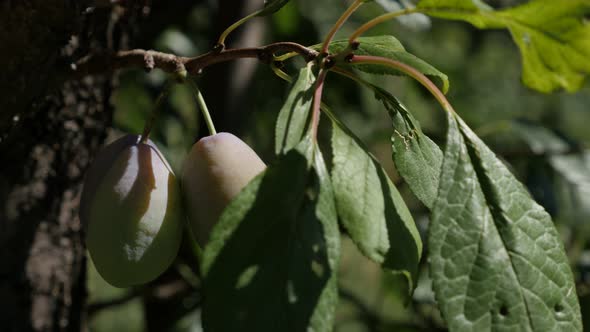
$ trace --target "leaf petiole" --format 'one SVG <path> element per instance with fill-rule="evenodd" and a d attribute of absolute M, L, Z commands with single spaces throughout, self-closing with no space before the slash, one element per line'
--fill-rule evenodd
<path fill-rule="evenodd" d="M 393 19 L 401 16 L 418 12 L 417 8 L 407 8 L 402 10 L 388 13 L 379 16 L 375 18 L 370 20 L 364 24 L 352 33 L 349 38 L 349 43 L 351 44 L 355 42 L 357 38 L 361 36 L 363 33 L 379 24 Z"/>
<path fill-rule="evenodd" d="M 323 87 L 328 70 L 322 68 L 319 73 L 316 81 L 316 85 L 314 91 L 312 106 L 311 133 L 313 141 L 317 143 L 317 133 L 319 122 L 321 106 L 321 100 L 323 91 Z"/>
<path fill-rule="evenodd" d="M 453 114 L 455 113 L 454 109 L 447 99 L 444 94 L 430 79 L 415 68 L 399 61 L 377 56 L 361 55 L 354 55 L 349 62 L 352 64 L 372 64 L 386 66 L 404 73 L 416 80 L 426 88 L 435 98 L 444 110 Z"/>
<path fill-rule="evenodd" d="M 292 77 L 279 68 L 273 63 L 271 64 L 271 68 L 275 75 L 284 80 L 290 83 L 293 83 L 293 81 Z"/>
<path fill-rule="evenodd" d="M 348 19 L 364 2 L 363 0 L 355 0 L 336 22 L 328 33 L 322 45 L 321 53 L 327 54 L 329 45 L 333 39 L 336 33 Z"/>
<path fill-rule="evenodd" d="M 260 9 L 244 17 L 231 25 L 223 31 L 219 38 L 217 42 L 217 45 L 221 45 L 223 50 L 225 44 L 225 40 L 230 33 L 237 28 L 249 20 L 259 15 L 263 10 L 264 9 Z"/>

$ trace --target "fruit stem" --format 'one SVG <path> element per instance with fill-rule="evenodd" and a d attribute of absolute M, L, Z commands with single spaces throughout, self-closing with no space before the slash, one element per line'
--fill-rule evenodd
<path fill-rule="evenodd" d="M 370 20 L 361 26 L 352 33 L 349 38 L 349 44 L 354 43 L 358 37 L 368 30 L 379 24 L 398 17 L 401 16 L 417 12 L 417 8 L 407 8 L 402 10 L 388 13 L 379 16 L 375 18 Z"/>
<path fill-rule="evenodd" d="M 332 27 L 328 33 L 323 43 L 321 53 L 326 54 L 328 53 L 329 45 L 334 37 L 335 34 L 348 19 L 364 2 L 364 0 L 355 0 L 341 16 Z"/>
<path fill-rule="evenodd" d="M 445 111 L 452 113 L 456 113 L 455 112 L 452 106 L 446 98 L 444 94 L 429 78 L 413 67 L 399 61 L 377 56 L 366 56 L 354 55 L 350 61 L 351 64 L 372 64 L 385 66 L 403 72 L 417 81 L 425 87 L 435 98 Z"/>
<path fill-rule="evenodd" d="M 143 131 L 140 138 L 140 143 L 146 143 L 149 138 L 152 129 L 155 123 L 163 102 L 168 94 L 173 83 L 172 81 L 168 81 L 161 92 L 157 98 L 152 111 L 148 119 L 146 120 Z"/>
<path fill-rule="evenodd" d="M 293 80 L 290 75 L 289 75 L 279 68 L 273 63 L 272 65 L 271 63 L 271 68 L 273 71 L 275 75 L 289 83 L 293 83 Z"/>
<path fill-rule="evenodd" d="M 225 46 L 225 40 L 230 33 L 237 28 L 252 18 L 256 17 L 262 10 L 262 9 L 259 10 L 250 14 L 234 23 L 224 30 L 220 36 L 218 40 L 217 45 L 221 45 L 223 50 Z"/>
<path fill-rule="evenodd" d="M 195 81 L 191 78 L 188 78 L 189 83 L 193 89 L 199 107 L 202 113 L 210 135 L 214 135 L 217 134 L 216 130 L 213 123 L 211 116 L 203 96 Z"/>

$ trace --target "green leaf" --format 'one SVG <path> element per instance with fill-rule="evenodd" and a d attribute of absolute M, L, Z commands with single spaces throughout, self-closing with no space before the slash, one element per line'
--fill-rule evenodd
<path fill-rule="evenodd" d="M 313 97 L 313 89 L 315 78 L 310 67 L 301 68 L 298 76 L 289 94 L 278 115 L 275 131 L 275 152 L 277 155 L 285 153 L 295 147 L 302 139 L 307 123 Z"/>
<path fill-rule="evenodd" d="M 379 56 L 398 61 L 411 66 L 428 76 L 436 78 L 442 82 L 443 92 L 447 93 L 449 86 L 449 81 L 447 76 L 431 65 L 419 58 L 407 52 L 401 43 L 394 36 L 377 36 L 373 37 L 362 37 L 357 39 L 360 43 L 359 48 L 353 53 L 359 55 L 368 55 Z M 375 65 L 370 65 L 364 64 L 362 65 L 354 65 L 354 67 L 362 71 L 373 74 L 392 75 L 404 75 L 398 71 L 383 66 Z M 345 50 L 348 46 L 348 40 L 339 40 L 331 43 L 329 49 L 330 53 L 335 54 Z"/>
<path fill-rule="evenodd" d="M 454 115 L 449 114 L 447 144 L 445 149 L 438 196 L 433 209 L 429 238 L 429 259 L 434 291 L 442 313 L 452 331 L 478 331 L 501 330 L 534 331 L 582 331 L 580 311 L 572 275 L 563 247 L 549 215 L 533 201 L 524 187 L 514 177 L 506 167 L 464 123 Z"/>
<path fill-rule="evenodd" d="M 266 16 L 274 13 L 278 11 L 290 1 L 291 0 L 265 0 L 264 4 L 264 8 L 255 16 Z"/>
<path fill-rule="evenodd" d="M 449 19 L 466 21 L 481 29 L 493 29 L 508 28 L 520 50 L 523 64 L 523 82 L 528 86 L 542 92 L 549 92 L 562 88 L 572 92 L 579 90 L 590 71 L 590 65 L 587 60 L 590 56 L 590 25 L 588 19 L 590 12 L 590 2 L 586 0 L 557 1 L 553 0 L 534 0 L 519 6 L 497 11 L 479 1 L 471 0 L 421 0 L 416 7 L 427 15 Z"/>
<path fill-rule="evenodd" d="M 531 325 L 536 330 L 582 330 L 580 310 L 575 290 L 576 288 L 563 246 L 549 214 L 531 198 L 525 187 L 512 175 L 508 169 L 462 120 L 459 120 L 462 133 L 467 141 L 470 155 L 476 166 L 476 171 L 494 219 L 494 223 L 510 256 L 512 266 L 523 290 L 522 294 L 528 310 Z"/>
<path fill-rule="evenodd" d="M 391 138 L 392 142 L 392 157 L 398 172 L 419 200 L 430 209 L 436 198 L 439 181 L 439 177 L 443 154 L 438 145 L 421 131 L 419 124 L 398 99 L 385 90 L 360 78 L 355 78 L 357 82 L 373 90 L 376 99 L 382 102 L 392 119 L 394 130 Z M 334 116 L 330 116 L 333 121 L 337 121 Z M 330 115 L 330 111 L 325 113 Z"/>
<path fill-rule="evenodd" d="M 338 223 L 334 192 L 330 176 L 321 153 L 318 148 L 314 153 L 314 169 L 319 187 L 319 193 L 316 204 L 315 213 L 322 222 L 324 229 L 328 260 L 330 270 L 325 272 L 332 272 L 329 280 L 321 295 L 311 320 L 311 327 L 310 331 L 332 331 L 335 317 L 335 311 L 338 301 L 337 267 L 340 255 L 340 233 Z"/>
<path fill-rule="evenodd" d="M 409 284 L 409 292 L 412 293 L 417 278 L 418 266 L 422 250 L 422 243 L 413 219 L 401 196 L 377 160 L 370 154 L 366 150 L 362 143 L 347 130 L 333 122 L 332 131 L 333 164 L 332 177 L 338 215 L 353 240 L 363 254 L 386 269 L 399 272 L 406 276 Z"/>
<path fill-rule="evenodd" d="M 411 114 L 395 97 L 385 90 L 375 86 L 373 86 L 376 98 L 381 101 L 388 111 L 392 119 L 394 132 L 391 138 L 393 152 L 392 157 L 398 172 L 416 196 L 426 207 L 431 208 L 436 198 L 439 182 L 443 154 L 438 145 L 422 132 L 419 124 Z"/>
<path fill-rule="evenodd" d="M 204 289 L 203 324 L 207 331 L 328 331 L 332 325 L 337 297 L 335 275 L 339 253 L 339 234 L 331 185 L 320 152 L 312 150 L 313 165 L 304 149 L 297 148 L 290 151 L 249 184 L 227 207 L 212 232 L 212 237 L 204 252 L 202 267 L 205 276 Z"/>
<path fill-rule="evenodd" d="M 421 11 L 433 16 L 452 19 L 460 19 L 465 20 L 477 26 L 485 23 L 479 23 L 478 16 L 473 15 L 473 13 L 488 11 L 493 11 L 493 8 L 480 0 L 420 0 L 417 5 L 417 8 Z"/>

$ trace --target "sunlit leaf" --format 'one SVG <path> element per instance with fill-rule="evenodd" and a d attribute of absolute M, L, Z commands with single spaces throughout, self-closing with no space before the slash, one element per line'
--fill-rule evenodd
<path fill-rule="evenodd" d="M 310 67 L 305 67 L 300 70 L 298 77 L 293 85 L 289 94 L 279 113 L 276 124 L 275 133 L 275 154 L 280 154 L 285 153 L 297 145 L 301 140 L 308 121 L 308 117 L 311 105 L 313 94 L 313 87 L 315 79 Z"/>
<path fill-rule="evenodd" d="M 436 198 L 439 182 L 443 154 L 438 145 L 422 132 L 418 122 L 414 118 L 397 99 L 388 92 L 374 85 L 375 97 L 381 101 L 388 111 L 392 119 L 394 130 L 391 139 L 393 152 L 392 156 L 397 170 L 400 175 L 406 182 L 412 191 L 416 196 L 426 207 L 431 208 Z"/>
<path fill-rule="evenodd" d="M 436 198 L 438 187 L 443 154 L 438 145 L 423 133 L 418 122 L 406 108 L 402 105 L 400 101 L 387 91 L 367 81 L 357 78 L 358 83 L 370 88 L 374 93 L 376 99 L 381 101 L 391 117 L 394 130 L 391 137 L 392 145 L 392 157 L 398 172 L 416 196 L 426 207 L 431 208 Z"/>
<path fill-rule="evenodd" d="M 423 60 L 406 51 L 402 44 L 394 36 L 376 36 L 374 37 L 362 37 L 357 39 L 360 44 L 358 49 L 353 52 L 357 55 L 368 55 L 379 56 L 398 61 L 411 66 L 426 75 L 435 78 L 440 81 L 444 92 L 448 91 L 449 85 L 448 77 L 434 67 Z M 392 75 L 404 75 L 398 71 L 383 66 L 368 64 L 354 65 L 354 67 L 362 71 L 373 74 Z M 339 40 L 331 43 L 329 49 L 330 52 L 335 54 L 345 50 L 348 45 L 348 40 Z M 320 48 L 317 45 L 313 48 Z"/>
<path fill-rule="evenodd" d="M 507 28 L 521 51 L 523 66 L 523 82 L 528 86 L 542 92 L 549 92 L 562 88 L 572 92 L 580 89 L 586 77 L 590 72 L 590 64 L 587 60 L 590 56 L 590 25 L 588 19 L 590 12 L 590 2 L 586 0 L 557 1 L 553 0 L 534 0 L 516 7 L 496 11 L 479 1 L 473 0 L 421 0 L 417 6 L 420 11 L 428 15 L 442 18 L 466 21 L 481 29 L 496 29 Z"/>
<path fill-rule="evenodd" d="M 417 279 L 418 265 L 422 250 L 422 243 L 413 219 L 403 199 L 379 163 L 366 149 L 359 140 L 348 131 L 333 122 L 332 131 L 332 139 L 333 161 L 332 178 L 338 215 L 350 236 L 362 253 L 386 269 L 403 273 L 407 278 L 411 293 Z"/>
<path fill-rule="evenodd" d="M 524 331 L 582 331 L 580 310 L 572 274 L 562 245 L 550 217 L 543 208 L 534 202 L 524 187 L 514 177 L 506 167 L 464 123 L 454 115 L 448 115 L 448 132 L 438 196 L 433 209 L 429 238 L 429 260 L 436 298 L 450 330 L 463 331 L 513 330 Z"/>

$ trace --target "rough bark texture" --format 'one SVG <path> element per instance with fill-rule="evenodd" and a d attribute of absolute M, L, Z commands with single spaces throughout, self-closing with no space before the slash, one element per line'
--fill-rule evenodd
<path fill-rule="evenodd" d="M 19 139 L 13 144 L 2 147 L 0 154 L 12 158 L 8 162 L 2 161 L 1 201 L 3 202 L 0 258 L 3 263 L 0 269 L 0 296 L 3 300 L 0 315 L 0 326 L 10 331 L 80 331 L 85 297 L 85 258 L 82 228 L 77 217 L 77 207 L 83 171 L 104 136 L 105 124 L 109 123 L 110 113 L 104 106 L 108 96 L 100 86 L 104 80 L 89 79 L 82 82 L 66 84 L 60 93 L 46 100 L 36 116 L 30 118 L 30 126 L 23 126 L 18 134 L 12 134 L 8 140 Z"/>
<path fill-rule="evenodd" d="M 94 77 L 75 82 L 65 82 L 62 75 L 70 62 L 90 51 L 107 47 L 107 42 L 117 38 L 106 38 L 108 33 L 115 32 L 115 25 L 106 24 L 113 16 L 108 9 L 85 13 L 89 1 L 71 0 L 7 0 L 0 3 L 0 63 L 3 69 L 0 79 L 0 262 L 0 330 L 5 331 L 83 331 L 86 290 L 85 279 L 86 264 L 83 228 L 76 216 L 81 183 L 87 165 L 106 135 L 112 113 L 109 102 L 111 83 L 109 78 Z"/>

